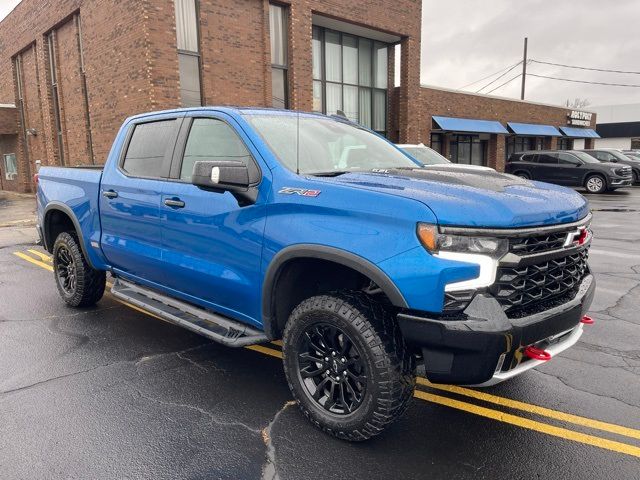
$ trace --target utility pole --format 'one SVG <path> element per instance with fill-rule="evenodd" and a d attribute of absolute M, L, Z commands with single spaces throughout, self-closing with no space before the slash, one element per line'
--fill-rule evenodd
<path fill-rule="evenodd" d="M 525 83 L 526 77 L 527 55 L 527 47 L 528 39 L 526 36 L 524 39 L 524 47 L 523 60 L 522 69 L 521 96 L 521 100 L 524 100 L 525 96 Z"/>

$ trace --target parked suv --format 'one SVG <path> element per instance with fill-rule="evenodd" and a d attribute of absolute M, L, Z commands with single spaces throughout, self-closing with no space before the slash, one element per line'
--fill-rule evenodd
<path fill-rule="evenodd" d="M 633 183 L 640 183 L 640 155 L 636 152 L 629 152 L 629 153 L 614 149 L 591 149 L 582 151 L 592 156 L 601 162 L 616 163 L 627 165 L 632 167 Z"/>
<path fill-rule="evenodd" d="M 590 193 L 600 193 L 631 185 L 632 179 L 631 167 L 614 163 L 601 162 L 585 152 L 569 150 L 563 151 L 528 151 L 515 153 L 510 156 L 504 171 L 526 179 L 537 180 L 566 186 L 583 187 Z"/>
<path fill-rule="evenodd" d="M 396 146 L 419 162 L 424 166 L 435 166 L 439 169 L 448 169 L 452 168 L 457 169 L 486 170 L 495 170 L 489 167 L 474 165 L 454 163 L 450 161 L 445 157 L 433 149 L 421 143 L 419 144 L 397 144 Z"/>

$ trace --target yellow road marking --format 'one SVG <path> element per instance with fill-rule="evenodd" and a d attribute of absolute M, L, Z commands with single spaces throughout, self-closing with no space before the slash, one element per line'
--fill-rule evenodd
<path fill-rule="evenodd" d="M 640 439 L 640 431 L 635 429 L 591 419 L 519 401 L 497 396 L 482 392 L 458 386 L 433 384 L 422 377 L 417 377 L 417 383 L 431 388 L 458 394 L 503 406 L 532 413 L 562 421 L 591 428 L 609 432 L 633 438 Z"/>
<path fill-rule="evenodd" d="M 53 272 L 53 266 L 42 262 L 31 257 L 21 252 L 13 252 L 13 254 L 31 263 L 50 271 Z"/>
<path fill-rule="evenodd" d="M 282 352 L 281 352 L 277 350 L 266 347 L 262 345 L 249 345 L 244 348 L 251 350 L 278 358 L 283 358 L 282 356 Z"/>
<path fill-rule="evenodd" d="M 535 431 L 577 442 L 586 444 L 624 454 L 640 457 L 640 447 L 622 443 L 595 436 L 590 435 L 536 421 L 510 414 L 437 395 L 417 390 L 416 389 L 415 396 L 423 400 L 464 411 L 495 420 Z"/>
<path fill-rule="evenodd" d="M 276 345 L 282 347 L 282 341 L 280 340 L 274 340 L 269 343 L 271 343 Z"/>
<path fill-rule="evenodd" d="M 42 261 L 51 263 L 52 261 L 52 257 L 41 252 L 36 250 L 30 249 L 27 250 L 27 251 L 39 257 Z"/>
<path fill-rule="evenodd" d="M 417 389 L 414 394 L 416 398 L 481 416 L 505 423 L 557 437 L 640 458 L 640 447 L 635 446 L 555 426 L 492 409 L 426 392 Z M 429 387 L 456 393 L 504 406 L 529 412 L 568 422 L 637 438 L 637 431 L 633 429 L 556 411 L 542 407 L 460 387 L 447 385 L 435 385 L 418 376 L 418 383 Z M 277 358 L 282 358 L 282 352 L 262 345 L 249 345 L 244 348 Z M 20 252 L 13 252 L 16 256 L 52 272 L 53 267 Z M 161 318 L 143 309 L 124 301 L 114 298 L 118 302 L 139 312 L 161 320 Z M 273 341 L 277 346 L 282 341 Z"/>

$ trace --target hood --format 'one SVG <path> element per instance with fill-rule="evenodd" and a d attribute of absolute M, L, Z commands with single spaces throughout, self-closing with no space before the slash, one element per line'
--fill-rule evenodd
<path fill-rule="evenodd" d="M 588 204 L 585 198 L 571 189 L 550 184 L 525 180 L 511 175 L 497 172 L 493 169 L 485 170 L 457 168 L 434 168 L 430 167 L 407 170 L 387 170 L 383 172 L 357 172 L 344 174 L 336 177 L 320 177 L 316 180 L 371 190 L 417 200 L 431 209 L 441 225 L 470 226 L 492 228 L 514 228 L 565 223 L 579 220 L 588 214 Z"/>

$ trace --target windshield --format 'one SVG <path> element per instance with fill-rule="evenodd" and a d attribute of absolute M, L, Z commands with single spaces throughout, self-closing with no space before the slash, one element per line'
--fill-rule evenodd
<path fill-rule="evenodd" d="M 586 163 L 601 163 L 599 160 L 587 153 L 578 151 L 573 151 L 572 153 L 577 157 Z"/>
<path fill-rule="evenodd" d="M 414 147 L 401 147 L 403 150 L 425 165 L 447 164 L 450 163 L 446 158 L 434 150 L 425 146 L 416 146 Z"/>
<path fill-rule="evenodd" d="M 283 165 L 291 171 L 303 174 L 328 174 L 349 171 L 368 171 L 372 169 L 419 168 L 420 166 L 384 139 L 360 127 L 326 117 L 305 115 L 291 115 L 247 114 L 246 118 L 258 132 Z M 296 145 L 299 137 L 299 149 Z"/>
<path fill-rule="evenodd" d="M 613 151 L 613 150 L 609 152 L 619 160 L 625 161 L 629 161 L 630 158 L 633 158 L 630 155 L 616 151 Z"/>

